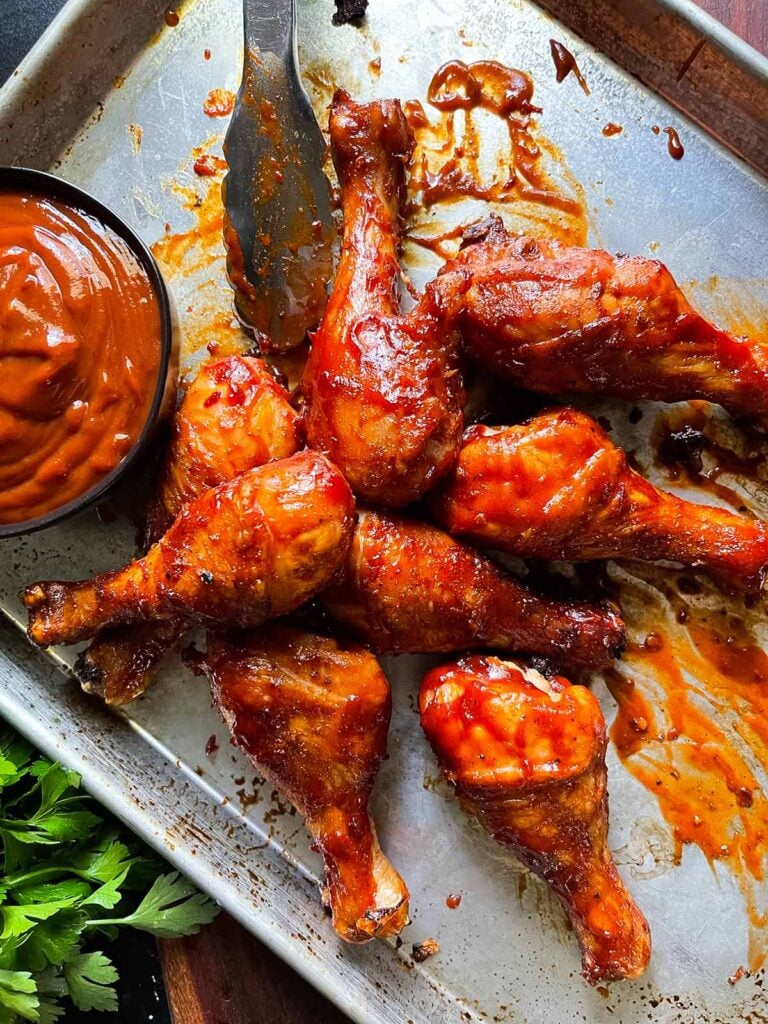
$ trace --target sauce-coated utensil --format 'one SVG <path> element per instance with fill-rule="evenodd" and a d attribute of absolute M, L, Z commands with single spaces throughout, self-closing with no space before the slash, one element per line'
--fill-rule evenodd
<path fill-rule="evenodd" d="M 325 144 L 300 78 L 296 49 L 296 23 L 295 0 L 244 0 L 245 43 L 243 78 L 224 146 L 230 168 L 224 186 L 229 276 L 235 288 L 238 314 L 257 333 L 263 347 L 286 351 L 301 343 L 307 330 L 317 324 L 325 307 L 327 283 L 332 271 L 330 186 L 321 168 Z"/>

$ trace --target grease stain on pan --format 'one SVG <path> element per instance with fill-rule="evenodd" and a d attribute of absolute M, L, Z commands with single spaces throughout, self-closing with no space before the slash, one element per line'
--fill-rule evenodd
<path fill-rule="evenodd" d="M 669 570 L 632 564 L 631 570 L 617 567 L 610 569 L 628 625 L 630 645 L 620 664 L 603 676 L 618 706 L 610 735 L 625 766 L 654 796 L 674 842 L 674 863 L 680 864 L 684 844 L 696 844 L 712 865 L 721 864 L 730 870 L 744 895 L 749 925 L 749 970 L 756 971 L 765 963 L 768 922 L 768 897 L 764 883 L 767 866 L 765 839 L 768 834 L 768 656 L 764 651 L 763 611 L 736 597 L 727 597 L 706 581 L 681 587 L 669 582 Z"/>
<path fill-rule="evenodd" d="M 242 352 L 252 344 L 235 316 L 231 291 L 226 278 L 226 254 L 223 239 L 224 214 L 221 188 L 226 165 L 219 153 L 221 136 L 213 135 L 191 151 L 189 158 L 166 187 L 188 214 L 191 222 L 184 230 L 164 233 L 151 247 L 171 289 L 179 312 L 182 340 L 182 366 L 185 373 L 207 354 L 218 357 Z M 205 174 L 200 175 L 200 167 L 205 167 Z"/>

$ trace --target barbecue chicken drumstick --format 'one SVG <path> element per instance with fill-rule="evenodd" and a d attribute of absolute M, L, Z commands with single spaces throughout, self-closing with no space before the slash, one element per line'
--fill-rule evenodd
<path fill-rule="evenodd" d="M 345 92 L 336 92 L 330 111 L 331 150 L 341 186 L 344 232 L 340 262 L 324 318 L 314 336 L 302 383 L 308 444 L 328 455 L 342 470 L 358 496 L 380 506 L 401 506 L 416 500 L 449 468 L 458 447 L 462 426 L 463 391 L 457 364 L 457 335 L 452 326 L 461 303 L 465 275 L 461 272 L 451 275 L 452 286 L 437 294 L 430 289 L 409 316 L 400 316 L 397 292 L 399 276 L 400 206 L 404 196 L 404 171 L 412 146 L 412 137 L 398 100 L 387 100 L 358 105 Z"/>
<path fill-rule="evenodd" d="M 389 686 L 375 658 L 363 648 L 345 644 L 280 624 L 232 637 L 208 637 L 206 654 L 187 657 L 192 667 L 205 672 L 211 683 L 214 700 L 237 743 L 258 771 L 301 811 L 325 864 L 327 902 L 331 909 L 334 927 L 343 939 L 357 943 L 397 934 L 408 921 L 408 892 L 402 879 L 381 850 L 368 807 L 378 768 L 385 754 L 391 707 Z"/>
<path fill-rule="evenodd" d="M 568 407 L 541 414 L 521 425 L 506 427 L 472 426 L 465 433 L 456 467 L 430 498 L 433 516 L 451 533 L 523 558 L 576 561 L 621 557 L 653 560 L 666 559 L 701 568 L 746 591 L 759 591 L 768 563 L 768 528 L 762 522 L 707 505 L 696 504 L 660 491 L 629 467 L 627 458 L 592 417 Z"/>
<path fill-rule="evenodd" d="M 259 357 L 236 355 L 205 364 L 188 387 L 175 415 L 168 452 L 160 474 L 155 501 L 150 510 L 147 541 L 149 545 L 164 533 L 185 504 L 201 496 L 205 490 L 226 482 L 245 471 L 292 455 L 302 447 L 299 413 L 292 408 L 287 392 Z"/>
<path fill-rule="evenodd" d="M 290 405 L 288 395 L 259 358 L 235 355 L 206 363 L 188 386 L 174 416 L 170 445 L 160 474 L 156 494 L 150 506 L 147 528 L 147 547 L 161 537 L 185 504 L 201 496 L 206 490 L 234 478 L 239 473 L 277 459 L 289 457 L 301 448 L 300 418 Z M 74 670 L 86 690 L 100 693 L 108 705 L 121 705 L 132 701 L 147 689 L 158 661 L 179 642 L 187 627 L 183 619 L 123 626 L 103 631 L 79 657 Z"/>
<path fill-rule="evenodd" d="M 768 410 L 768 346 L 760 342 L 737 338 L 711 324 L 692 308 L 663 263 L 642 257 L 614 256 L 602 250 L 567 247 L 527 237 L 509 237 L 495 217 L 486 240 L 471 245 L 445 265 L 446 283 L 435 282 L 447 302 L 453 290 L 456 270 L 470 272 L 472 283 L 464 298 L 461 330 L 467 352 L 489 371 L 530 390 L 552 394 L 572 392 L 671 402 L 698 398 L 721 404 L 734 415 L 763 416 Z"/>
<path fill-rule="evenodd" d="M 422 683 L 420 697 L 421 723 L 447 778 L 455 785 L 462 807 L 477 818 L 497 841 L 512 848 L 521 861 L 555 890 L 569 915 L 582 948 L 582 973 L 591 984 L 642 975 L 650 956 L 649 926 L 621 880 L 607 846 L 608 811 L 605 757 L 607 741 L 604 719 L 597 699 L 584 687 L 570 684 L 561 677 L 546 679 L 536 671 L 492 657 L 476 656 L 430 671 Z"/>
<path fill-rule="evenodd" d="M 346 559 L 342 581 L 326 589 L 320 598 L 330 613 L 368 645 L 383 653 L 436 653 L 486 647 L 539 653 L 556 661 L 584 667 L 597 667 L 608 664 L 624 647 L 624 625 L 611 609 L 584 602 L 558 602 L 539 597 L 496 567 L 494 563 L 433 526 L 404 518 L 367 511 L 360 514 Z"/>
<path fill-rule="evenodd" d="M 109 626 L 136 621 L 176 618 L 216 626 L 251 626 L 290 612 L 323 588 L 342 565 L 353 527 L 353 498 L 344 477 L 322 454 L 305 452 L 246 472 L 186 505 L 165 535 L 144 556 L 124 568 L 80 583 L 46 582 L 30 585 L 23 595 L 29 614 L 28 636 L 40 646 L 78 642 Z"/>

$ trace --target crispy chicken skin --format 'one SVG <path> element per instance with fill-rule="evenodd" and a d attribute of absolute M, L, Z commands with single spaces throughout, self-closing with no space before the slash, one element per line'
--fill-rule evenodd
<path fill-rule="evenodd" d="M 605 665 L 624 648 L 624 624 L 611 609 L 584 602 L 558 602 L 539 597 L 500 570 L 494 563 L 435 527 L 405 518 L 368 511 L 360 513 L 346 560 L 343 579 L 323 592 L 320 598 L 330 613 L 376 651 L 390 653 L 437 653 L 487 647 L 543 654 L 556 662 L 596 668 Z"/>
<path fill-rule="evenodd" d="M 768 563 L 768 529 L 763 523 L 708 505 L 695 504 L 659 490 L 628 466 L 627 458 L 592 417 L 570 408 L 560 408 L 535 417 L 526 423 L 509 427 L 474 426 L 466 430 L 456 467 L 431 497 L 431 509 L 437 521 L 453 534 L 525 558 L 577 561 L 618 557 L 652 560 L 667 559 L 703 569 L 746 591 L 759 591 Z"/>
<path fill-rule="evenodd" d="M 291 406 L 288 394 L 258 357 L 234 355 L 205 364 L 187 388 L 174 417 L 169 448 L 160 473 L 157 490 L 148 513 L 147 546 L 160 538 L 186 503 L 199 497 L 208 489 L 234 478 L 240 472 L 296 453 L 302 444 L 299 416 Z M 74 671 L 87 691 L 99 693 L 108 705 L 122 705 L 136 699 L 150 685 L 158 661 L 179 642 L 187 628 L 184 619 L 117 627 L 103 631 L 77 659 Z"/>
<path fill-rule="evenodd" d="M 159 479 L 156 497 L 150 512 L 147 541 L 150 545 L 164 533 L 185 504 L 197 498 L 207 489 L 228 481 L 246 470 L 292 455 L 302 447 L 299 413 L 292 408 L 287 391 L 274 377 L 259 357 L 236 355 L 206 363 L 188 386 L 175 415 L 169 447 Z"/>
<path fill-rule="evenodd" d="M 404 194 L 404 170 L 413 141 L 398 101 L 388 100 L 356 105 L 345 92 L 336 92 L 330 114 L 331 145 L 342 193 L 344 232 L 340 264 L 323 321 L 314 336 L 303 378 L 307 438 L 312 447 L 327 454 L 342 470 L 357 495 L 380 506 L 403 506 L 419 498 L 450 467 L 458 447 L 462 426 L 463 388 L 458 370 L 455 322 L 465 287 L 463 272 L 452 275 L 452 286 L 439 293 L 430 288 L 409 316 L 400 315 L 397 294 L 399 275 L 400 207 Z"/>
<path fill-rule="evenodd" d="M 403 881 L 380 848 L 368 806 L 380 762 L 385 755 L 391 705 L 389 685 L 374 656 L 360 646 L 345 644 L 279 623 L 260 630 L 229 637 L 208 636 L 206 655 L 191 655 L 190 665 L 208 675 L 215 701 L 234 738 L 259 773 L 280 790 L 301 812 L 325 863 L 326 900 L 331 909 L 335 930 L 347 941 L 357 943 L 397 934 L 408 921 L 408 892 Z"/>
<path fill-rule="evenodd" d="M 509 237 L 495 217 L 485 240 L 470 245 L 445 267 L 444 302 L 449 298 L 457 268 L 471 274 L 472 283 L 464 298 L 461 330 L 467 352 L 488 370 L 530 390 L 553 394 L 572 392 L 671 402 L 701 398 L 722 405 L 733 414 L 763 416 L 768 410 L 768 345 L 735 337 L 709 323 L 692 308 L 663 263 L 642 257 L 615 256 L 597 249 L 571 248 L 527 237 Z"/>
<path fill-rule="evenodd" d="M 446 777 L 454 784 L 464 810 L 476 816 L 497 842 L 510 846 L 522 862 L 551 886 L 567 910 L 582 948 L 582 972 L 590 983 L 639 977 L 644 971 L 651 955 L 648 925 L 620 878 L 607 846 L 608 812 L 605 757 L 607 742 L 605 723 L 598 701 L 589 690 L 559 677 L 547 679 L 534 670 L 492 657 L 475 656 L 429 671 L 420 688 L 421 723 Z"/>
<path fill-rule="evenodd" d="M 351 535 L 354 506 L 351 492 L 341 473 L 319 453 L 305 452 L 246 472 L 186 505 L 166 534 L 144 556 L 124 568 L 80 583 L 46 582 L 30 585 L 23 594 L 29 614 L 28 636 L 40 646 L 71 643 L 88 638 L 105 627 L 129 622 L 176 618 L 218 626 L 252 626 L 292 611 L 320 590 L 342 566 Z"/>

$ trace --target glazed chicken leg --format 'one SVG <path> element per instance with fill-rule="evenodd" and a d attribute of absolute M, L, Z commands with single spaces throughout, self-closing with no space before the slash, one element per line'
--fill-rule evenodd
<path fill-rule="evenodd" d="M 244 471 L 293 454 L 302 446 L 298 415 L 291 407 L 286 390 L 278 383 L 260 359 L 247 356 L 230 356 L 204 365 L 188 387 L 174 417 L 171 440 L 148 517 L 147 547 L 160 538 L 186 503 L 200 497 L 206 490 L 225 482 Z M 107 704 L 122 705 L 134 699 L 147 689 L 158 661 L 179 642 L 188 625 L 181 619 L 117 627 L 102 632 L 76 661 L 75 672 L 87 691 L 100 693 Z"/>
<path fill-rule="evenodd" d="M 246 472 L 186 505 L 165 535 L 140 559 L 122 569 L 79 583 L 49 582 L 34 584 L 23 593 L 29 613 L 28 634 L 40 646 L 78 642 L 109 626 L 136 621 L 177 618 L 219 626 L 251 626 L 292 611 L 326 585 L 343 563 L 353 527 L 353 499 L 342 474 L 320 454 L 308 451 Z"/>
<path fill-rule="evenodd" d="M 294 454 L 302 445 L 300 417 L 290 404 L 288 393 L 258 357 L 237 355 L 216 360 L 203 366 L 188 387 L 175 415 L 169 448 L 159 479 L 155 501 L 150 511 L 147 540 L 150 545 L 165 532 L 185 504 L 201 496 L 205 490 L 233 479 L 242 472 Z"/>
<path fill-rule="evenodd" d="M 214 699 L 234 738 L 259 773 L 279 789 L 301 812 L 326 865 L 326 895 L 336 931 L 347 941 L 357 943 L 398 933 L 408 921 L 408 891 L 399 875 L 380 848 L 368 806 L 380 762 L 385 754 L 391 707 L 389 686 L 374 656 L 362 649 L 280 624 L 231 638 L 209 636 L 207 654 L 191 656 L 192 667 L 203 670 L 211 682 Z"/>
<path fill-rule="evenodd" d="M 326 454 L 340 467 L 358 496 L 382 506 L 402 506 L 419 498 L 450 465 L 458 447 L 462 425 L 463 391 L 457 367 L 457 335 L 452 325 L 461 303 L 464 274 L 452 274 L 452 286 L 445 289 L 446 300 L 429 290 L 409 316 L 400 316 L 397 295 L 399 275 L 398 253 L 400 234 L 399 209 L 404 193 L 404 169 L 413 141 L 399 103 L 393 100 L 356 105 L 345 92 L 337 92 L 331 108 L 330 127 L 332 151 L 342 190 L 344 231 L 341 260 L 323 321 L 315 334 L 303 377 L 308 443 Z"/>
<path fill-rule="evenodd" d="M 563 678 L 546 679 L 536 671 L 491 657 L 471 657 L 429 672 L 421 685 L 420 704 L 422 726 L 447 778 L 454 784 L 463 807 L 477 818 L 497 841 L 512 848 L 523 863 L 552 886 L 567 910 L 582 948 L 582 972 L 590 983 L 638 977 L 645 970 L 651 953 L 648 925 L 620 878 L 607 846 L 608 811 L 605 757 L 607 741 L 604 719 L 597 699 L 584 687 L 571 685 Z"/>
<path fill-rule="evenodd" d="M 435 518 L 452 533 L 524 558 L 578 561 L 602 558 L 624 557 L 650 560 L 667 559 L 707 570 L 743 590 L 759 591 L 768 563 L 768 528 L 764 523 L 711 506 L 692 503 L 660 491 L 629 467 L 625 453 L 613 444 L 605 431 L 588 415 L 567 407 L 537 416 L 523 425 L 508 427 L 473 426 L 466 431 L 456 468 L 430 499 Z"/>
<path fill-rule="evenodd" d="M 605 665 L 623 649 L 624 631 L 620 618 L 610 609 L 583 602 L 558 602 L 539 597 L 496 567 L 494 563 L 434 527 L 412 520 L 368 511 L 361 513 L 348 552 L 342 582 L 325 589 L 320 598 L 333 616 L 380 653 L 436 653 L 486 647 L 540 653 L 557 662 L 589 667 Z"/>
<path fill-rule="evenodd" d="M 768 412 L 768 346 L 755 340 L 739 339 L 712 325 L 692 308 L 662 263 L 641 257 L 616 257 L 602 250 L 573 248 L 524 237 L 509 237 L 495 217 L 485 240 L 469 246 L 444 267 L 445 283 L 436 282 L 445 302 L 453 295 L 456 270 L 470 272 L 472 283 L 465 296 L 461 330 L 467 352 L 488 370 L 530 390 L 553 394 L 572 392 L 671 402 L 701 398 L 722 405 L 733 414 L 762 416 Z"/>

